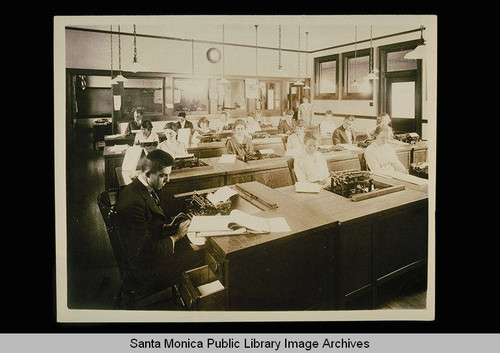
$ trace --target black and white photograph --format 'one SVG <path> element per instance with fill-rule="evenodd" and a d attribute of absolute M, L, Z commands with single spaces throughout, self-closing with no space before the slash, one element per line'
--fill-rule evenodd
<path fill-rule="evenodd" d="M 435 317 L 435 218 L 437 87 L 437 15 L 272 15 L 66 16 L 54 16 L 54 75 L 55 103 L 54 137 L 56 289 L 56 316 L 59 323 L 143 322 L 362 321 L 432 321 Z"/>

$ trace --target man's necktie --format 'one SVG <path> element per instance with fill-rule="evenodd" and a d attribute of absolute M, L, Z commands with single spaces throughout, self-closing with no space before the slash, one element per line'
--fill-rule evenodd
<path fill-rule="evenodd" d="M 157 206 L 160 206 L 160 200 L 158 196 L 154 190 L 151 193 L 151 195 L 155 202 Z"/>

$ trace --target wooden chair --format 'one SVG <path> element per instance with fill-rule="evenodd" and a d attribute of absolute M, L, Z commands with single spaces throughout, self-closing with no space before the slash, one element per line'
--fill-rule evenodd
<path fill-rule="evenodd" d="M 284 148 L 285 152 L 287 148 L 287 145 L 288 135 L 284 135 L 286 136 L 282 136 L 282 141 Z"/>
<path fill-rule="evenodd" d="M 293 185 L 297 182 L 297 178 L 294 169 L 294 160 L 293 158 L 289 158 L 287 161 L 288 168 L 289 170 Z"/>
<path fill-rule="evenodd" d="M 121 284 L 119 292 L 115 299 L 115 308 L 119 308 L 127 310 L 132 309 L 146 309 L 150 306 L 166 300 L 170 302 L 175 301 L 180 297 L 177 286 L 173 283 L 166 283 L 163 289 L 149 288 L 134 288 L 129 279 L 130 277 L 127 271 L 127 261 L 124 255 L 124 243 L 120 237 L 116 222 L 117 213 L 114 209 L 114 200 L 116 200 L 117 193 L 117 189 L 112 189 L 100 193 L 97 198 L 97 202 L 103 219 L 119 271 Z"/>
<path fill-rule="evenodd" d="M 358 156 L 360 164 L 360 167 L 362 171 L 369 171 L 369 167 L 367 165 L 366 161 L 364 157 L 364 151 L 363 153 L 359 153 Z"/>

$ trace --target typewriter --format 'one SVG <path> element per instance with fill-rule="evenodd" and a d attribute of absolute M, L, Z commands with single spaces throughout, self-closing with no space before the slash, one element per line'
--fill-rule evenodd
<path fill-rule="evenodd" d="M 206 143 L 217 142 L 221 142 L 222 140 L 223 139 L 219 136 L 218 136 L 211 134 L 205 134 L 201 136 L 200 139 L 199 143 Z"/>
<path fill-rule="evenodd" d="M 413 144 L 419 141 L 420 141 L 420 137 L 417 133 L 414 132 L 412 133 L 395 134 L 393 138 L 402 142 Z"/>
<path fill-rule="evenodd" d="M 417 162 L 415 163 L 411 163 L 410 166 L 409 170 L 409 174 L 422 178 L 428 179 L 428 163 L 426 162 Z"/>
<path fill-rule="evenodd" d="M 269 134 L 267 132 L 261 131 L 257 131 L 259 132 L 252 133 L 252 139 L 264 139 L 269 137 Z"/>
<path fill-rule="evenodd" d="M 198 216 L 217 215 L 217 214 L 228 215 L 233 207 L 232 200 L 234 198 L 231 198 L 225 202 L 221 202 L 216 205 L 210 201 L 207 197 L 208 193 L 202 193 L 195 191 L 190 195 L 183 199 L 183 203 L 184 209 L 186 214 L 191 218 L 196 215 Z"/>
<path fill-rule="evenodd" d="M 332 192 L 345 197 L 348 198 L 354 194 L 365 193 L 372 191 L 374 187 L 374 182 L 369 171 L 346 170 L 342 171 L 330 172 L 331 183 L 330 187 Z"/>
<path fill-rule="evenodd" d="M 361 148 L 366 148 L 373 142 L 373 138 L 367 138 L 367 139 L 360 141 L 357 142 L 357 146 Z"/>
<path fill-rule="evenodd" d="M 172 170 L 177 170 L 181 169 L 186 168 L 198 167 L 202 165 L 198 157 L 194 156 L 191 157 L 179 158 L 174 159 L 174 166 L 173 164 Z"/>

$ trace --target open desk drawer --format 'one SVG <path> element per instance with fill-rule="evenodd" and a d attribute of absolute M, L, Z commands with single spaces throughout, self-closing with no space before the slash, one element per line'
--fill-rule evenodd
<path fill-rule="evenodd" d="M 181 295 L 187 310 L 209 311 L 210 310 L 225 310 L 226 299 L 226 290 L 220 283 L 217 278 L 208 265 L 205 265 L 194 269 L 182 272 L 182 276 Z"/>

